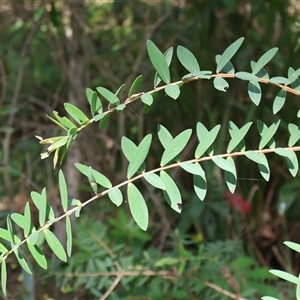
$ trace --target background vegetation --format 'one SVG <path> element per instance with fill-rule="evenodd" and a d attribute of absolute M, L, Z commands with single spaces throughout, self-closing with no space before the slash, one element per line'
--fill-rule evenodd
<path fill-rule="evenodd" d="M 300 62 L 297 48 L 299 35 L 295 23 L 300 15 L 297 1 L 228 1 L 81 1 L 0 1 L 0 135 L 2 147 L 0 151 L 0 225 L 4 226 L 7 213 L 22 212 L 32 190 L 40 191 L 47 186 L 51 204 L 60 212 L 56 174 L 50 160 L 39 160 L 42 149 L 35 137 L 60 135 L 46 117 L 55 110 L 64 115 L 63 103 L 70 102 L 88 112 L 84 88 L 102 86 L 114 91 L 123 83 L 127 83 L 120 97 L 125 99 L 131 83 L 139 74 L 143 74 L 142 90 L 152 89 L 154 73 L 146 53 L 146 40 L 151 38 L 161 50 L 180 44 L 194 52 L 204 68 L 209 70 L 215 67 L 215 55 L 223 52 L 226 47 L 239 37 L 246 37 L 243 48 L 234 59 L 234 65 L 246 70 L 250 60 L 256 60 L 270 47 L 280 47 L 275 60 L 267 66 L 269 74 L 286 74 L 289 66 L 297 68 Z M 211 164 L 205 165 L 209 184 L 207 198 L 201 203 L 194 195 L 190 176 L 176 169 L 172 174 L 183 193 L 183 210 L 179 216 L 165 206 L 161 193 L 142 185 L 151 211 L 151 222 L 147 232 L 141 231 L 133 221 L 125 204 L 116 210 L 108 199 L 100 199 L 82 212 L 81 218 L 74 221 L 74 256 L 63 266 L 53 257 L 49 269 L 43 273 L 38 267 L 32 277 L 21 271 L 10 257 L 7 299 L 102 299 L 108 296 L 113 299 L 229 299 L 239 295 L 247 299 L 258 299 L 263 295 L 272 295 L 282 299 L 292 299 L 293 288 L 279 281 L 267 270 L 277 268 L 298 274 L 299 258 L 282 245 L 283 240 L 299 241 L 299 175 L 292 179 L 275 155 L 269 160 L 272 171 L 269 183 L 262 180 L 256 166 L 243 159 L 238 161 L 239 183 L 236 195 L 240 203 L 251 202 L 251 209 L 245 211 L 237 209 L 226 191 L 221 172 Z M 91 165 L 116 183 L 123 181 L 126 176 L 123 159 L 120 153 L 120 139 L 124 135 L 138 142 L 146 133 L 155 132 L 158 122 L 171 129 L 174 135 L 200 121 L 210 127 L 218 123 L 225 124 L 230 120 L 241 126 L 251 119 L 254 114 L 266 122 L 273 123 L 272 103 L 278 91 L 270 86 L 263 87 L 263 98 L 259 108 L 252 105 L 246 92 L 246 83 L 233 82 L 226 93 L 217 92 L 210 83 L 203 80 L 183 86 L 183 93 L 177 103 L 161 94 L 147 115 L 139 103 L 133 104 L 121 114 L 113 114 L 105 131 L 93 125 L 72 145 L 64 165 L 70 196 L 84 200 L 91 196 L 89 184 L 74 167 L 75 161 Z M 285 121 L 278 130 L 287 128 L 287 122 L 297 122 L 295 113 L 299 108 L 299 99 L 288 94 L 288 103 L 278 116 Z M 179 77 L 183 74 L 182 66 L 174 61 L 171 72 Z M 157 155 L 151 156 L 149 169 L 159 164 L 160 153 L 157 146 Z M 52 229 L 63 240 L 65 231 L 61 224 Z M 218 146 L 221 152 L 226 141 L 224 131 Z M 192 149 L 187 149 L 182 155 L 187 157 Z M 282 144 L 288 139 L 283 130 Z M 252 138 L 246 144 L 251 146 Z"/>

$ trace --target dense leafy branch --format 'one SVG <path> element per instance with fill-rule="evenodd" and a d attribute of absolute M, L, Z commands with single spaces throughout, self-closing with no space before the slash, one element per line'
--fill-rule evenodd
<path fill-rule="evenodd" d="M 0 243 L 1 281 L 3 293 L 6 293 L 6 284 L 7 276 L 6 261 L 9 255 L 14 253 L 20 265 L 27 273 L 31 274 L 30 268 L 19 248 L 25 244 L 35 260 L 41 267 L 47 269 L 47 261 L 40 247 L 45 240 L 53 252 L 60 260 L 65 261 L 71 256 L 72 244 L 71 213 L 78 217 L 81 209 L 93 201 L 106 195 L 117 207 L 123 203 L 123 194 L 120 188 L 126 186 L 128 203 L 133 218 L 140 228 L 146 231 L 149 221 L 149 214 L 145 199 L 134 182 L 143 177 L 151 186 L 161 190 L 167 202 L 173 210 L 180 213 L 182 204 L 181 194 L 175 182 L 166 171 L 178 167 L 193 175 L 194 190 L 200 201 L 205 199 L 207 188 L 206 174 L 201 165 L 204 161 L 211 161 L 225 172 L 225 180 L 229 190 L 234 193 L 237 183 L 237 173 L 233 157 L 244 156 L 256 163 L 263 178 L 268 181 L 270 176 L 270 168 L 265 154 L 274 153 L 285 158 L 291 175 L 296 176 L 299 166 L 295 152 L 300 151 L 300 146 L 294 146 L 300 140 L 300 126 L 289 123 L 288 128 L 290 136 L 287 147 L 276 147 L 274 136 L 280 124 L 280 119 L 269 126 L 257 119 L 257 129 L 261 138 L 257 149 L 247 151 L 244 139 L 253 124 L 250 122 L 239 128 L 232 122 L 228 122 L 230 139 L 225 153 L 214 155 L 214 144 L 221 127 L 217 125 L 209 131 L 202 122 L 197 123 L 196 132 L 199 142 L 195 150 L 194 157 L 184 161 L 180 161 L 180 154 L 186 147 L 192 134 L 192 129 L 185 129 L 175 137 L 162 125 L 158 125 L 158 137 L 163 149 L 159 168 L 147 171 L 145 162 L 151 146 L 152 134 L 146 135 L 138 145 L 123 136 L 121 142 L 121 150 L 128 161 L 127 180 L 114 186 L 107 177 L 91 167 L 78 163 L 74 165 L 88 179 L 95 196 L 84 202 L 74 199 L 69 202 L 67 185 L 63 172 L 59 171 L 59 183 L 61 203 L 64 213 L 60 216 L 56 216 L 46 197 L 46 188 L 41 193 L 31 192 L 31 198 L 39 213 L 39 229 L 33 227 L 29 202 L 25 205 L 24 214 L 14 213 L 7 217 L 7 229 L 0 228 L 0 237 L 5 241 Z M 244 41 L 242 37 L 228 47 L 223 54 L 215 56 L 217 65 L 215 75 L 210 71 L 202 71 L 194 55 L 187 49 L 181 46 L 177 47 L 177 56 L 182 65 L 190 72 L 180 80 L 172 83 L 169 68 L 173 54 L 173 48 L 168 49 L 164 54 L 151 41 L 147 41 L 147 49 L 151 62 L 155 69 L 154 88 L 148 92 L 136 93 L 142 81 L 141 75 L 136 78 L 129 91 L 127 99 L 121 104 L 119 96 L 124 84 L 114 93 L 100 86 L 94 91 L 87 88 L 86 93 L 90 106 L 92 118 L 88 118 L 79 108 L 69 103 L 65 103 L 65 109 L 74 121 L 66 117 L 60 117 L 57 112 L 53 112 L 55 118 L 48 117 L 65 131 L 67 135 L 43 139 L 39 137 L 41 144 L 51 144 L 41 158 L 47 158 L 54 151 L 54 166 L 62 162 L 70 144 L 85 127 L 94 122 L 100 122 L 100 129 L 105 127 L 111 113 L 115 111 L 119 113 L 128 105 L 140 99 L 144 104 L 144 112 L 147 113 L 153 104 L 159 91 L 163 91 L 170 97 L 176 100 L 180 94 L 180 88 L 183 84 L 200 79 L 213 79 L 214 88 L 225 92 L 229 86 L 226 79 L 237 78 L 248 82 L 248 94 L 254 104 L 259 105 L 261 98 L 260 83 L 273 85 L 281 89 L 273 102 L 273 113 L 276 114 L 284 105 L 287 93 L 300 94 L 299 70 L 289 69 L 287 78 L 281 77 L 269 78 L 264 66 L 273 58 L 278 49 L 274 48 L 268 51 L 256 62 L 251 62 L 252 72 L 236 72 L 230 61 Z M 67 254 L 58 238 L 49 229 L 51 225 L 66 218 Z M 299 282 L 294 278 L 282 273 L 273 273 L 300 286 Z M 108 101 L 108 110 L 104 112 L 100 96 Z M 16 235 L 15 225 L 23 230 L 23 239 Z M 292 248 L 300 252 L 300 248 L 287 244 Z M 116 280 L 116 285 L 123 275 L 119 274 Z M 165 84 L 158 86 L 162 80 Z"/>

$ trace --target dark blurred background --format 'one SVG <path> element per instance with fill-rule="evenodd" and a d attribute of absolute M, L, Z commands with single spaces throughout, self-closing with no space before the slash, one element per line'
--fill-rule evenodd
<path fill-rule="evenodd" d="M 167 48 L 181 45 L 192 51 L 198 59 L 201 69 L 215 71 L 215 56 L 221 53 L 239 37 L 245 37 L 244 43 L 232 61 L 237 71 L 250 71 L 250 60 L 256 61 L 270 48 L 279 46 L 279 51 L 266 68 L 270 76 L 287 76 L 288 67 L 298 68 L 299 61 L 297 20 L 300 12 L 300 1 L 245 0 L 191 1 L 187 0 L 169 1 L 25 1 L 1 0 L 0 5 L 0 181 L 0 224 L 5 227 L 6 215 L 11 212 L 22 212 L 32 190 L 40 191 L 46 185 L 48 199 L 59 215 L 60 211 L 57 184 L 57 170 L 53 170 L 51 158 L 40 160 L 40 153 L 45 150 L 34 136 L 60 136 L 60 130 L 46 116 L 57 110 L 61 116 L 66 114 L 63 104 L 70 101 L 89 115 L 89 108 L 84 89 L 102 86 L 115 92 L 122 84 L 126 84 L 120 98 L 125 101 L 131 83 L 138 75 L 143 74 L 143 82 L 139 91 L 152 90 L 154 74 L 146 49 L 146 40 L 150 39 L 164 52 Z M 7 299 L 104 299 L 108 290 L 110 299 L 229 299 L 231 295 L 218 291 L 216 287 L 247 299 L 258 299 L 264 295 L 272 295 L 281 299 L 291 299 L 294 287 L 279 281 L 267 271 L 272 267 L 299 274 L 299 258 L 281 244 L 286 240 L 300 242 L 299 230 L 300 222 L 299 175 L 293 178 L 289 173 L 284 161 L 275 155 L 268 155 L 272 175 L 268 183 L 263 180 L 256 165 L 243 158 L 236 159 L 239 180 L 235 197 L 251 203 L 251 210 L 245 214 L 231 206 L 222 172 L 210 162 L 203 164 L 208 182 L 207 198 L 202 202 L 194 195 L 191 175 L 178 170 L 171 172 L 183 195 L 183 208 L 180 216 L 164 202 L 162 192 L 152 189 L 142 181 L 137 183 L 147 201 L 151 216 L 148 232 L 143 232 L 134 224 L 126 203 L 117 209 L 107 198 L 99 199 L 83 210 L 80 218 L 74 221 L 74 244 L 73 255 L 68 264 L 60 264 L 44 246 L 44 250 L 48 257 L 48 270 L 42 271 L 31 261 L 35 273 L 31 276 L 22 272 L 10 257 Z M 96 123 L 85 129 L 70 148 L 62 167 L 67 179 L 70 196 L 84 201 L 93 195 L 89 185 L 74 167 L 75 161 L 89 165 L 107 176 L 115 185 L 126 179 L 125 161 L 120 152 L 120 138 L 125 135 L 137 143 L 147 133 L 156 133 L 157 124 L 162 124 L 175 135 L 187 128 L 195 128 L 198 120 L 210 128 L 218 124 L 223 125 L 215 146 L 215 153 L 224 153 L 229 137 L 227 127 L 229 119 L 239 126 L 259 118 L 269 125 L 279 118 L 283 119 L 275 138 L 278 146 L 285 146 L 289 137 L 287 127 L 288 122 L 297 122 L 296 113 L 300 106 L 298 97 L 288 95 L 285 107 L 275 117 L 272 112 L 272 103 L 279 90 L 271 86 L 262 86 L 263 95 L 259 107 L 254 106 L 247 95 L 247 82 L 233 79 L 226 93 L 215 91 L 211 81 L 201 80 L 184 85 L 180 97 L 176 102 L 161 93 L 149 113 L 144 115 L 142 103 L 137 101 L 119 114 L 112 114 L 108 126 L 102 131 Z M 159 166 L 162 149 L 156 137 L 147 162 L 147 170 Z M 172 81 L 177 81 L 187 73 L 174 56 L 171 66 Z M 246 139 L 247 149 L 256 149 L 260 137 L 250 131 Z M 182 154 L 182 160 L 192 158 L 197 141 L 195 134 L 189 146 Z M 64 230 L 57 226 L 53 231 L 63 236 Z M 120 273 L 123 279 L 114 287 L 115 280 Z"/>

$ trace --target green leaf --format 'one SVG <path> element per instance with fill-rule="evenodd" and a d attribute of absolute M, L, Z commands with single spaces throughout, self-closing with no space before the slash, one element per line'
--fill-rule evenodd
<path fill-rule="evenodd" d="M 24 229 L 25 227 L 24 216 L 22 214 L 16 213 L 12 213 L 10 216 L 10 217 L 20 228 Z"/>
<path fill-rule="evenodd" d="M 24 236 L 27 237 L 30 233 L 32 227 L 31 218 L 30 206 L 28 201 L 27 200 L 24 210 Z"/>
<path fill-rule="evenodd" d="M 74 123 L 64 116 L 65 117 L 61 117 L 57 114 L 59 113 L 55 111 L 53 111 L 54 116 L 55 116 L 59 123 L 61 123 L 65 128 L 69 129 L 73 128 L 77 128 L 77 127 Z"/>
<path fill-rule="evenodd" d="M 89 121 L 89 119 L 79 108 L 74 105 L 69 103 L 65 103 L 64 106 L 69 115 L 78 123 L 80 124 L 85 121 Z"/>
<path fill-rule="evenodd" d="M 127 137 L 123 136 L 121 140 L 121 147 L 123 152 L 125 156 L 128 161 L 132 161 L 135 158 L 134 155 L 136 151 L 137 147 L 134 142 L 133 142 L 129 139 Z"/>
<path fill-rule="evenodd" d="M 102 104 L 99 98 L 97 93 L 95 92 L 93 92 L 90 105 L 91 115 L 94 117 L 96 113 L 102 113 L 103 109 Z"/>
<path fill-rule="evenodd" d="M 49 229 L 45 229 L 44 231 L 44 235 L 47 243 L 55 255 L 61 260 L 65 262 L 67 261 L 67 257 L 64 249 L 62 245 L 58 239 Z"/>
<path fill-rule="evenodd" d="M 279 77 L 274 77 L 269 79 L 269 82 L 272 83 L 279 84 L 283 84 L 287 85 L 289 84 L 289 80 L 287 78 L 278 76 Z"/>
<path fill-rule="evenodd" d="M 6 296 L 7 292 L 6 290 L 7 280 L 7 273 L 6 262 L 7 261 L 3 260 L 1 262 L 1 286 L 3 294 Z"/>
<path fill-rule="evenodd" d="M 275 99 L 273 103 L 273 114 L 275 114 L 280 111 L 284 104 L 286 99 L 286 90 L 282 90 L 284 89 L 280 90 L 276 97 L 275 98 Z"/>
<path fill-rule="evenodd" d="M 107 115 L 109 114 L 107 111 L 106 113 L 102 113 L 98 114 L 95 116 L 94 117 L 95 122 L 97 122 L 101 120 Z"/>
<path fill-rule="evenodd" d="M 288 129 L 290 133 L 290 137 L 288 142 L 288 146 L 291 147 L 292 147 L 299 141 L 300 137 L 300 127 L 294 124 L 290 123 L 289 125 L 288 123 Z"/>
<path fill-rule="evenodd" d="M 286 246 L 295 251 L 299 253 L 300 253 L 300 244 L 294 242 L 286 241 L 284 242 L 283 242 Z"/>
<path fill-rule="evenodd" d="M 148 173 L 144 174 L 144 179 L 150 184 L 155 187 L 159 189 L 165 190 L 166 188 L 164 183 L 162 179 L 157 174 L 153 173 Z"/>
<path fill-rule="evenodd" d="M 26 261 L 19 251 L 16 249 L 15 248 L 14 253 L 19 263 L 23 270 L 29 274 L 33 274 L 32 273 Z"/>
<path fill-rule="evenodd" d="M 280 300 L 280 299 L 269 296 L 265 296 L 260 299 L 264 300 Z"/>
<path fill-rule="evenodd" d="M 200 175 L 201 177 L 204 173 L 204 172 L 201 166 L 197 163 L 186 162 L 182 162 L 181 164 L 180 162 L 180 167 L 186 171 L 187 172 L 196 175 Z"/>
<path fill-rule="evenodd" d="M 27 241 L 27 246 L 30 252 L 35 260 L 39 265 L 41 267 L 44 269 L 47 269 L 47 262 L 45 256 L 39 247 L 36 245 L 31 244 L 30 241 Z"/>
<path fill-rule="evenodd" d="M 198 122 L 197 125 L 197 136 L 199 140 L 200 144 L 197 147 L 195 153 L 195 158 L 200 158 L 208 149 L 214 142 L 219 132 L 221 127 L 220 125 L 216 125 L 211 131 L 208 131 L 204 125 L 202 123 Z"/>
<path fill-rule="evenodd" d="M 220 72 L 224 71 L 222 72 L 229 74 L 234 74 L 235 72 L 235 70 L 233 65 L 229 60 L 225 65 L 220 71 Z M 217 64 L 218 64 L 222 56 L 218 54 L 219 55 L 216 55 L 215 59 Z"/>
<path fill-rule="evenodd" d="M 217 67 L 216 72 L 218 73 L 221 71 L 228 61 L 230 61 L 232 57 L 233 57 L 240 47 L 243 42 L 244 38 L 242 37 L 241 37 L 229 46 L 224 52 L 221 56 L 221 57 L 218 63 L 217 62 Z"/>
<path fill-rule="evenodd" d="M 207 189 L 207 183 L 205 173 L 201 166 L 199 165 L 201 168 L 203 172 L 201 175 L 193 175 L 193 181 L 194 189 L 196 194 L 199 198 L 199 199 L 203 201 L 206 195 Z"/>
<path fill-rule="evenodd" d="M 228 145 L 227 149 L 227 153 L 231 153 L 240 143 L 242 141 L 249 130 L 252 124 L 252 122 L 249 122 L 242 127 L 243 128 L 238 129 L 233 122 L 230 121 L 229 124 L 229 129 L 231 137 L 232 137 Z"/>
<path fill-rule="evenodd" d="M 112 185 L 109 179 L 105 176 L 99 172 L 87 166 L 80 163 L 75 163 L 75 167 L 85 176 L 89 179 L 90 171 L 95 180 L 95 182 L 102 186 L 106 188 L 110 188 Z"/>
<path fill-rule="evenodd" d="M 108 195 L 110 199 L 116 206 L 120 206 L 122 204 L 123 200 L 123 196 L 119 188 L 113 188 L 109 190 Z"/>
<path fill-rule="evenodd" d="M 109 121 L 110 113 L 106 113 L 101 119 L 100 124 L 100 129 L 104 129 L 108 122 Z"/>
<path fill-rule="evenodd" d="M 298 276 L 298 279 L 296 291 L 296 299 L 300 299 L 300 273 Z"/>
<path fill-rule="evenodd" d="M 295 276 L 286 272 L 278 270 L 270 270 L 269 272 L 274 275 L 287 281 L 292 283 L 297 284 L 298 282 L 298 278 Z"/>
<path fill-rule="evenodd" d="M 225 159 L 221 157 L 215 156 L 216 157 L 212 157 L 212 160 L 217 166 L 225 171 L 232 173 L 236 173 L 235 169 L 235 165 Z"/>
<path fill-rule="evenodd" d="M 1 238 L 9 242 L 13 242 L 13 244 L 18 243 L 21 241 L 20 238 L 12 233 L 11 234 L 8 230 L 1 228 L 0 229 L 0 238 Z"/>
<path fill-rule="evenodd" d="M 170 84 L 165 87 L 165 91 L 167 95 L 175 100 L 179 97 L 180 93 L 180 89 L 178 85 L 176 84 Z"/>
<path fill-rule="evenodd" d="M 126 106 L 123 102 L 122 104 L 120 104 L 116 107 L 116 111 L 122 111 L 125 107 L 126 109 Z"/>
<path fill-rule="evenodd" d="M 0 253 L 7 252 L 8 252 L 8 250 L 1 242 L 0 244 Z"/>
<path fill-rule="evenodd" d="M 170 83 L 170 74 L 168 65 L 165 57 L 162 53 L 151 40 L 147 40 L 147 49 L 151 62 L 159 76 L 166 84 Z"/>
<path fill-rule="evenodd" d="M 262 96 L 261 89 L 259 82 L 255 81 L 250 81 L 248 84 L 248 94 L 252 102 L 257 106 L 258 106 L 261 100 L 261 94 Z"/>
<path fill-rule="evenodd" d="M 231 172 L 227 171 L 225 171 L 225 178 L 227 186 L 231 193 L 235 193 L 234 192 L 236 188 L 237 182 L 237 177 L 236 170 L 234 162 L 235 161 L 231 158 L 233 157 L 227 157 L 227 161 L 232 164 L 232 168 Z"/>
<path fill-rule="evenodd" d="M 254 68 L 253 69 L 253 74 L 255 74 L 259 72 L 275 55 L 279 49 L 276 47 L 269 50 L 263 55 L 260 58 L 257 62 Z"/>
<path fill-rule="evenodd" d="M 200 72 L 200 68 L 197 60 L 191 51 L 190 51 L 186 48 L 180 45 L 177 48 L 177 56 L 180 62 L 188 71 L 194 75 L 195 72 Z"/>
<path fill-rule="evenodd" d="M 39 237 L 39 232 L 34 230 L 30 235 L 29 238 L 29 242 L 33 245 L 35 245 L 36 244 Z"/>
<path fill-rule="evenodd" d="M 270 141 L 272 142 L 271 138 L 272 139 L 278 128 L 280 124 L 280 119 L 277 120 L 277 121 L 272 124 L 269 128 L 262 122 L 259 119 L 257 122 L 257 126 L 259 133 L 261 136 L 262 137 L 260 142 L 259 145 L 259 150 L 263 149 Z"/>
<path fill-rule="evenodd" d="M 133 158 L 129 162 L 127 173 L 127 177 L 128 179 L 132 177 L 139 169 L 144 162 L 148 154 L 150 147 L 152 139 L 152 135 L 150 134 L 149 134 L 145 136 L 133 154 Z"/>
<path fill-rule="evenodd" d="M 110 104 L 114 105 L 118 105 L 120 102 L 120 101 L 116 94 L 113 93 L 107 89 L 103 87 L 97 87 L 97 89 L 98 93 L 106 99 Z"/>
<path fill-rule="evenodd" d="M 223 92 L 226 92 L 229 86 L 228 82 L 224 79 L 221 77 L 215 77 L 213 81 L 213 84 L 216 89 Z"/>
<path fill-rule="evenodd" d="M 160 123 L 157 128 L 158 132 L 158 137 L 160 141 L 164 148 L 165 149 L 167 148 L 169 144 L 173 141 L 173 138 L 169 131 L 162 125 Z"/>
<path fill-rule="evenodd" d="M 165 198 L 167 202 L 171 207 L 174 210 L 179 213 L 181 212 L 181 209 L 182 201 L 180 192 L 176 184 L 173 180 L 166 172 L 162 170 L 160 173 L 160 176 L 164 183 L 166 188 L 163 192 Z"/>
<path fill-rule="evenodd" d="M 67 254 L 70 258 L 71 257 L 72 249 L 72 232 L 71 221 L 69 216 L 67 216 L 66 219 L 66 235 L 67 245 L 66 243 L 67 249 Z"/>
<path fill-rule="evenodd" d="M 34 191 L 30 193 L 31 197 L 31 198 L 34 204 L 39 211 L 41 210 L 41 206 L 42 205 L 44 205 L 46 194 L 45 194 L 44 199 L 42 199 L 42 195 Z M 49 203 L 46 202 L 46 212 L 46 217 L 49 219 L 54 219 L 55 217 L 53 209 L 49 204 Z M 46 193 L 46 191 L 44 188 L 45 192 L 44 193 Z M 42 208 L 43 209 L 45 209 L 45 208 Z"/>
<path fill-rule="evenodd" d="M 108 178 L 104 175 L 97 171 L 93 169 L 91 169 L 91 172 L 93 176 L 95 179 L 96 183 L 97 183 L 105 188 L 111 188 L 112 186 L 112 184 Z"/>
<path fill-rule="evenodd" d="M 64 175 L 62 171 L 63 170 L 59 170 L 59 186 L 60 192 L 61 202 L 64 212 L 66 212 L 68 208 L 68 194 L 66 182 Z"/>
<path fill-rule="evenodd" d="M 125 84 L 122 84 L 115 93 L 116 98 L 121 92 L 125 86 Z"/>
<path fill-rule="evenodd" d="M 260 172 L 263 178 L 267 181 L 269 180 L 270 176 L 270 171 L 267 159 L 263 153 L 259 153 L 252 151 L 246 151 L 245 154 L 246 157 L 258 164 Z"/>
<path fill-rule="evenodd" d="M 257 82 L 258 78 L 258 77 L 253 74 L 248 72 L 242 72 L 244 71 L 235 73 L 235 77 L 240 79 L 243 80 L 248 81 L 252 81 Z"/>
<path fill-rule="evenodd" d="M 192 133 L 192 129 L 186 129 L 175 137 L 167 146 L 162 156 L 160 165 L 163 166 L 170 162 L 170 161 L 182 152 L 182 151 L 186 146 L 190 138 Z"/>
<path fill-rule="evenodd" d="M 265 69 L 263 68 L 262 68 L 256 73 L 255 74 L 256 76 L 260 78 L 262 78 L 268 80 L 269 80 L 269 76 Z M 255 69 L 257 63 L 253 61 L 250 62 L 252 71 L 253 74 L 253 69 Z"/>
<path fill-rule="evenodd" d="M 165 52 L 164 55 L 164 56 L 166 60 L 168 66 L 170 66 L 171 61 L 173 56 L 173 47 L 168 48 Z M 157 87 L 161 81 L 161 79 L 156 71 L 154 79 L 154 87 Z"/>
<path fill-rule="evenodd" d="M 128 98 L 132 97 L 132 96 L 138 89 L 142 81 L 142 75 L 139 75 L 134 81 L 131 86 L 128 94 Z"/>
<path fill-rule="evenodd" d="M 153 98 L 151 94 L 147 93 L 146 93 L 141 96 L 141 100 L 143 103 L 149 105 L 147 106 L 151 106 L 153 103 Z"/>
<path fill-rule="evenodd" d="M 294 177 L 297 175 L 299 167 L 298 162 L 297 155 L 291 150 L 286 149 L 282 148 L 276 148 L 275 151 L 275 153 L 281 156 L 286 157 L 287 162 L 289 170 L 292 176 Z"/>
<path fill-rule="evenodd" d="M 149 214 L 147 206 L 144 199 L 142 195 L 135 185 L 133 183 L 129 183 L 127 188 L 127 192 L 129 207 L 134 220 L 141 229 L 145 231 L 147 230 L 149 219 Z"/>
<path fill-rule="evenodd" d="M 41 193 L 40 196 L 39 213 L 39 223 L 41 227 L 45 225 L 46 218 L 47 212 L 47 204 L 46 193 L 46 189 L 44 188 Z"/>

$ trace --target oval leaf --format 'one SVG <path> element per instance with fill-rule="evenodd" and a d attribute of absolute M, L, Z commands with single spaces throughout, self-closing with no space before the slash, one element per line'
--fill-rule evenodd
<path fill-rule="evenodd" d="M 279 49 L 276 47 L 269 50 L 263 55 L 260 58 L 257 62 L 254 68 L 253 69 L 253 73 L 255 74 L 259 72 L 275 55 Z"/>
<path fill-rule="evenodd" d="M 110 199 L 116 206 L 120 206 L 122 204 L 123 200 L 123 196 L 119 188 L 113 188 L 109 190 L 108 195 Z"/>
<path fill-rule="evenodd" d="M 261 98 L 262 93 L 261 92 L 261 88 L 259 82 L 255 81 L 250 81 L 248 84 L 248 94 L 252 102 L 257 106 L 259 105 Z"/>
<path fill-rule="evenodd" d="M 35 260 L 43 269 L 47 269 L 47 262 L 45 256 L 42 252 L 40 248 L 37 246 L 30 243 L 30 241 L 27 241 L 27 245 L 30 252 Z"/>
<path fill-rule="evenodd" d="M 175 100 L 179 97 L 180 93 L 180 89 L 178 85 L 174 84 L 170 84 L 172 85 L 168 85 L 165 87 L 165 91 L 167 95 Z"/>
<path fill-rule="evenodd" d="M 62 245 L 58 239 L 49 229 L 45 229 L 44 231 L 44 235 L 47 243 L 55 255 L 61 260 L 65 262 L 67 261 L 67 257 L 64 249 Z"/>
<path fill-rule="evenodd" d="M 228 89 L 229 85 L 227 81 L 221 77 L 215 77 L 213 81 L 214 87 L 218 90 L 224 92 Z"/>
<path fill-rule="evenodd" d="M 133 95 L 138 89 L 142 81 L 142 75 L 139 75 L 134 81 L 131 86 L 128 94 L 128 98 L 132 97 Z"/>
<path fill-rule="evenodd" d="M 148 173 L 144 174 L 144 179 L 150 184 L 155 187 L 159 189 L 165 190 L 166 188 L 164 183 L 162 179 L 157 174 L 153 173 Z"/>
<path fill-rule="evenodd" d="M 164 194 L 164 196 L 168 204 L 170 205 L 172 209 L 179 213 L 181 212 L 181 209 L 182 201 L 180 192 L 177 186 L 173 180 L 165 171 L 161 171 L 160 174 L 160 176 L 164 183 L 166 188 L 163 192 Z"/>
<path fill-rule="evenodd" d="M 168 65 L 165 57 L 162 53 L 151 40 L 147 40 L 147 50 L 152 64 L 157 72 L 159 76 L 166 84 L 170 83 L 170 74 Z"/>
<path fill-rule="evenodd" d="M 194 73 L 200 72 L 200 68 L 197 60 L 191 51 L 190 51 L 184 47 L 179 45 L 177 48 L 177 56 L 182 65 L 191 73 L 194 75 L 196 74 Z"/>
<path fill-rule="evenodd" d="M 149 214 L 147 206 L 143 197 L 139 190 L 136 187 L 133 183 L 129 183 L 127 188 L 127 192 L 129 207 L 134 220 L 141 229 L 145 231 L 147 230 L 149 219 Z"/>
<path fill-rule="evenodd" d="M 273 103 L 273 114 L 275 114 L 280 111 L 284 104 L 286 99 L 286 90 L 282 90 L 284 89 L 280 90 L 275 99 Z"/>

